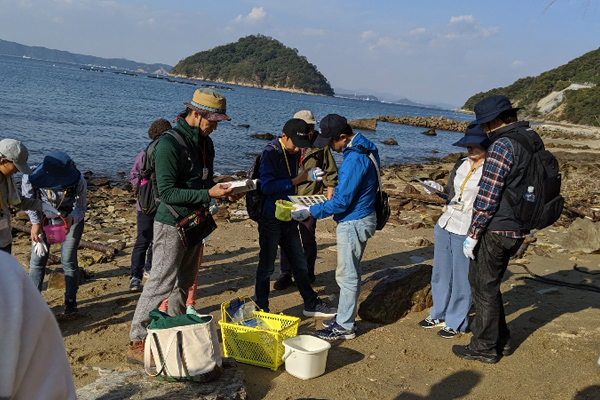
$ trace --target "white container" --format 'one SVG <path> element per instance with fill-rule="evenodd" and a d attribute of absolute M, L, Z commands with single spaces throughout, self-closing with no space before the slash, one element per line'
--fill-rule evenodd
<path fill-rule="evenodd" d="M 320 376 L 325 372 L 328 351 L 331 347 L 330 343 L 326 341 L 316 337 L 308 335 L 299 335 L 295 337 L 289 338 L 283 341 L 285 352 L 282 358 L 285 363 L 286 371 L 295 377 L 306 380 Z"/>

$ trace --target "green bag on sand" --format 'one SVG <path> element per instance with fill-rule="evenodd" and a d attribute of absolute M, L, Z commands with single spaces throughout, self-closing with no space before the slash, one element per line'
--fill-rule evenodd
<path fill-rule="evenodd" d="M 144 362 L 147 374 L 163 381 L 184 381 L 207 382 L 217 379 L 222 374 L 222 358 L 215 324 L 211 315 L 204 315 L 198 316 L 186 314 L 172 317 L 155 309 L 148 314 L 152 320 L 148 328 L 148 336 L 146 340 Z M 155 363 L 155 371 L 151 370 L 152 357 Z"/>

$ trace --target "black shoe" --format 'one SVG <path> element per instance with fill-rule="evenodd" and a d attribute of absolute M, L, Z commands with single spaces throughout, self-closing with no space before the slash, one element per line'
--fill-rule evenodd
<path fill-rule="evenodd" d="M 65 309 L 64 313 L 65 315 L 77 313 L 78 312 L 76 300 L 74 299 L 67 299 L 69 300 L 65 300 Z"/>
<path fill-rule="evenodd" d="M 283 290 L 293 285 L 293 283 L 292 276 L 288 274 L 282 274 L 275 282 L 273 288 L 276 290 Z"/>
<path fill-rule="evenodd" d="M 513 354 L 515 350 L 515 349 L 509 340 L 508 342 L 503 345 L 498 347 L 498 353 L 501 353 L 503 357 L 504 356 L 509 356 Z"/>
<path fill-rule="evenodd" d="M 452 348 L 453 353 L 457 356 L 464 359 L 469 360 L 475 360 L 480 361 L 484 363 L 493 364 L 498 362 L 499 358 L 497 355 L 487 353 L 483 353 L 473 350 L 467 344 L 466 346 L 460 345 L 454 345 Z"/>

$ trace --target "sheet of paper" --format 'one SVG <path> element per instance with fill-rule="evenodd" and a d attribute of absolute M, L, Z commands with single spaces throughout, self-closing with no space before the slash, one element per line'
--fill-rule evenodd
<path fill-rule="evenodd" d="M 293 195 L 295 196 L 288 196 L 291 202 L 295 204 L 302 205 L 309 207 L 315 204 L 321 203 L 327 201 L 327 197 L 323 195 L 303 196 L 297 196 Z"/>

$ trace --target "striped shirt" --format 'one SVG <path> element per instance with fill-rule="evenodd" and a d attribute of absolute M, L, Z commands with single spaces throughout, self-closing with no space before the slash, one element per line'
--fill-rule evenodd
<path fill-rule="evenodd" d="M 508 138 L 500 138 L 493 143 L 487 151 L 480 183 L 480 188 L 473 207 L 473 216 L 468 234 L 472 238 L 479 239 L 491 221 L 500 204 L 504 185 L 514 163 L 514 154 L 512 145 Z M 493 231 L 493 233 L 503 236 L 513 238 L 521 238 L 525 236 L 524 232 L 519 231 Z"/>

